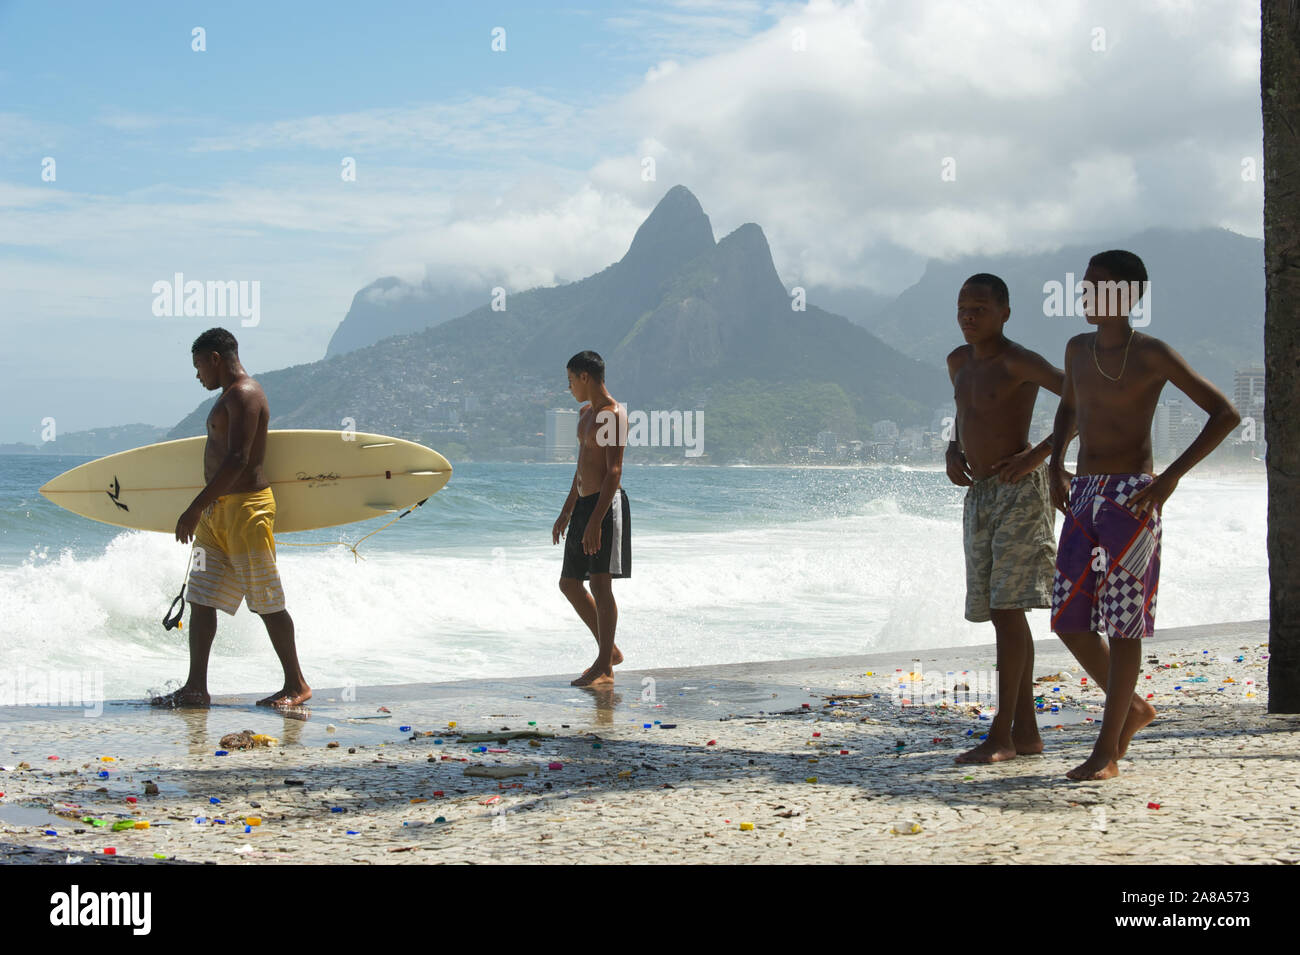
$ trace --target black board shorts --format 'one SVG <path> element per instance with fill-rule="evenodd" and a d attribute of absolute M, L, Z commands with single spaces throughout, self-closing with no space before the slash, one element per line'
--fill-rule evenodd
<path fill-rule="evenodd" d="M 586 580 L 594 573 L 608 573 L 614 578 L 630 578 L 631 562 L 630 537 L 630 513 L 628 501 L 623 489 L 619 488 L 601 523 L 601 540 L 599 550 L 594 554 L 583 554 L 582 541 L 589 521 L 599 500 L 599 493 L 577 498 L 566 535 L 561 577 Z"/>

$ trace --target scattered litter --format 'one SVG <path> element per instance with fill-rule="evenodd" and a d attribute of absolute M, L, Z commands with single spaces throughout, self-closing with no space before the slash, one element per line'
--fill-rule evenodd
<path fill-rule="evenodd" d="M 917 822 L 913 820 L 907 820 L 894 823 L 890 830 L 893 835 L 908 835 L 917 834 L 923 831 L 922 826 Z"/>
<path fill-rule="evenodd" d="M 518 730 L 493 733 L 488 732 L 482 733 L 471 733 L 463 734 L 460 738 L 462 742 L 473 742 L 477 743 L 490 742 L 503 742 L 514 739 L 532 739 L 555 738 L 555 734 L 536 730 Z"/>
<path fill-rule="evenodd" d="M 530 775 L 536 771 L 534 767 L 512 766 L 466 766 L 462 773 L 467 777 L 477 777 L 495 779 L 501 779 L 518 776 L 525 776 Z"/>

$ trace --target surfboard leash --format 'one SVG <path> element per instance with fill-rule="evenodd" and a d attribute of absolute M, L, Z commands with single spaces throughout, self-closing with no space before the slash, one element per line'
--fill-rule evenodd
<path fill-rule="evenodd" d="M 174 628 L 183 630 L 182 619 L 185 607 L 184 597 L 190 574 L 193 568 L 194 549 L 192 544 L 184 580 L 180 591 L 162 620 L 162 624 L 165 630 L 169 631 Z M 179 602 L 179 610 L 176 608 Z"/>
<path fill-rule="evenodd" d="M 306 547 L 344 546 L 351 550 L 355 560 L 366 559 L 360 555 L 357 549 L 364 541 L 376 535 L 425 504 L 428 497 L 414 504 L 402 513 L 391 519 L 382 526 L 374 531 L 364 536 L 354 544 L 349 544 L 344 541 L 305 543 L 299 543 L 277 540 L 275 545 Z"/>

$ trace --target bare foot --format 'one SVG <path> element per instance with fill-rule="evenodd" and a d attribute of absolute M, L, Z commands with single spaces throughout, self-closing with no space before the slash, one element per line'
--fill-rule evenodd
<path fill-rule="evenodd" d="M 1035 755 L 1043 753 L 1044 745 L 1040 736 L 1035 732 L 1031 735 L 1017 736 L 1014 732 L 1012 738 L 1016 753 L 1020 755 Z"/>
<path fill-rule="evenodd" d="M 1115 761 L 1094 756 L 1066 774 L 1067 778 L 1078 781 L 1089 780 L 1102 780 L 1119 776 L 1119 770 Z"/>
<path fill-rule="evenodd" d="M 1017 754 L 1017 749 L 1013 746 L 987 739 L 978 746 L 957 756 L 954 761 L 959 764 L 985 764 L 1013 759 Z"/>
<path fill-rule="evenodd" d="M 571 682 L 571 685 L 581 687 L 605 687 L 612 686 L 614 682 L 613 678 L 612 665 L 607 669 L 603 669 L 594 664 L 579 677 Z"/>
<path fill-rule="evenodd" d="M 210 707 L 210 695 L 204 690 L 195 690 L 183 687 L 173 692 L 163 696 L 155 697 L 150 700 L 151 705 L 166 708 L 195 707 Z"/>
<path fill-rule="evenodd" d="M 1118 744 L 1117 753 L 1119 758 L 1123 758 L 1126 754 L 1131 740 L 1135 734 L 1153 721 L 1157 711 L 1149 702 L 1135 698 L 1124 723 Z"/>
<path fill-rule="evenodd" d="M 612 666 L 616 666 L 624 662 L 624 657 L 620 650 L 615 646 L 613 651 Z M 579 680 L 588 677 L 591 673 L 595 666 L 594 664 L 584 670 Z M 575 680 L 571 685 L 579 685 Z"/>
<path fill-rule="evenodd" d="M 257 705 L 279 708 L 293 707 L 302 704 L 312 697 L 311 689 L 304 684 L 301 688 L 284 688 L 272 695 L 257 701 Z"/>

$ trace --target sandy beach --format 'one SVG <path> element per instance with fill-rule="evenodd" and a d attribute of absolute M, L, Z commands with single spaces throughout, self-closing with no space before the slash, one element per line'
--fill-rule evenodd
<path fill-rule="evenodd" d="M 1267 626 L 1263 621 L 1169 630 L 1149 641 L 1140 687 L 1160 712 L 1157 721 L 1136 737 L 1117 780 L 1073 784 L 1062 777 L 1089 753 L 1104 699 L 1055 640 L 1035 644 L 1045 753 L 992 766 L 957 766 L 952 759 L 986 731 L 993 700 L 974 698 L 993 671 L 993 646 L 650 671 L 619 670 L 616 690 L 592 693 L 567 686 L 572 674 L 509 680 L 317 690 L 308 712 L 284 715 L 253 706 L 255 695 L 217 698 L 209 711 L 158 711 L 140 703 L 114 702 L 90 719 L 80 709 L 0 708 L 0 863 L 567 863 L 1300 863 L 1296 810 L 1300 798 L 1300 717 L 1266 714 Z M 221 738 L 245 730 L 275 740 L 223 751 Z"/>

